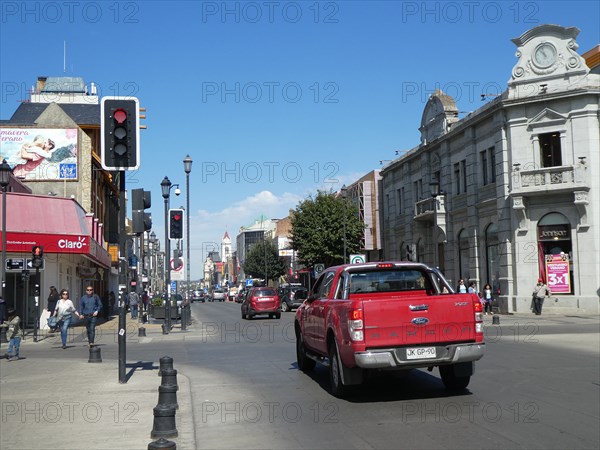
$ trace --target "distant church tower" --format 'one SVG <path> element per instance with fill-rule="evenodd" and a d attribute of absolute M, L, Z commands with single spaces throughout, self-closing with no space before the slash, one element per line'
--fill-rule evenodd
<path fill-rule="evenodd" d="M 232 243 L 227 231 L 226 231 L 223 238 L 221 242 L 221 259 L 225 265 L 230 258 L 231 258 L 232 254 Z"/>

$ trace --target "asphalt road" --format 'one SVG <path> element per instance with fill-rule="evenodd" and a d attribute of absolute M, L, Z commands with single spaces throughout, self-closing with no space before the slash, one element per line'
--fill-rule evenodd
<path fill-rule="evenodd" d="M 341 400 L 329 395 L 327 369 L 319 366 L 310 376 L 300 372 L 295 365 L 295 342 L 293 330 L 293 313 L 282 314 L 281 320 L 267 319 L 242 320 L 238 304 L 231 303 L 194 304 L 194 314 L 199 320 L 185 342 L 185 362 L 179 361 L 191 381 L 197 448 L 408 448 L 412 449 L 497 448 L 598 448 L 600 444 L 598 425 L 600 414 L 599 328 L 597 319 L 540 316 L 501 317 L 501 325 L 492 325 L 492 317 L 486 316 L 487 354 L 479 363 L 468 390 L 459 394 L 450 394 L 444 389 L 436 369 L 430 373 L 420 370 L 399 374 L 376 374 L 347 400 Z"/>
<path fill-rule="evenodd" d="M 182 409 L 177 413 L 183 437 L 178 444 L 178 448 L 211 449 L 277 449 L 281 448 L 332 449 L 374 448 L 381 449 L 572 449 L 600 448 L 600 322 L 598 318 L 551 316 L 500 316 L 500 325 L 493 325 L 491 316 L 485 316 L 487 345 L 486 354 L 478 364 L 467 391 L 451 395 L 444 388 L 437 371 L 416 370 L 399 374 L 375 374 L 346 400 L 337 399 L 328 392 L 328 370 L 319 366 L 310 374 L 301 373 L 296 367 L 293 322 L 294 313 L 284 313 L 280 319 L 243 320 L 237 302 L 192 304 L 194 323 L 186 332 L 176 329 L 168 337 L 155 332 L 148 338 L 137 338 L 137 329 L 128 330 L 127 362 L 130 366 L 136 361 L 157 361 L 163 355 L 171 356 L 185 386 L 178 395 L 191 395 L 191 400 L 181 397 Z M 83 344 L 76 339 L 71 349 L 64 351 L 49 342 L 26 345 L 25 361 L 4 364 L 41 364 L 50 355 L 64 361 L 81 358 Z M 114 365 L 117 357 L 116 334 L 107 331 L 100 339 L 105 369 Z M 128 400 L 125 389 L 134 393 L 136 380 L 142 379 L 143 371 L 118 388 L 122 395 L 118 401 Z M 155 404 L 156 376 L 152 372 L 150 405 Z M 148 424 L 143 424 L 143 438 L 136 441 L 147 442 Z M 6 370 L 26 366 L 9 365 Z M 151 406 L 145 414 L 151 419 Z"/>

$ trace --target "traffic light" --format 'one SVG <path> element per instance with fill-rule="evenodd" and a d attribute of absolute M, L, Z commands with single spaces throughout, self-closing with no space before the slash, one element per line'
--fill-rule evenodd
<path fill-rule="evenodd" d="M 102 167 L 106 170 L 136 170 L 140 167 L 139 130 L 139 103 L 137 98 L 131 97 L 103 97 L 101 103 L 101 157 Z"/>
<path fill-rule="evenodd" d="M 170 209 L 169 212 L 169 239 L 183 239 L 183 229 L 184 209 Z"/>
<path fill-rule="evenodd" d="M 43 247 L 41 246 L 33 246 L 32 249 L 32 263 L 33 267 L 38 268 L 42 267 L 43 263 Z"/>
<path fill-rule="evenodd" d="M 151 229 L 152 227 L 152 221 L 150 213 L 143 211 L 151 206 L 151 192 L 140 189 L 132 189 L 132 212 L 133 232 L 136 234 L 140 234 Z"/>

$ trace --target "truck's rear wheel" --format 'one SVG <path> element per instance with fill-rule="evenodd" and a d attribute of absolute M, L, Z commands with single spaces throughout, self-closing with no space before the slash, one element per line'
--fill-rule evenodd
<path fill-rule="evenodd" d="M 347 394 L 348 388 L 343 384 L 342 379 L 342 369 L 343 371 L 342 363 L 338 356 L 337 347 L 335 343 L 331 343 L 329 350 L 329 363 L 330 361 L 329 373 L 331 392 L 335 397 L 342 398 Z"/>
<path fill-rule="evenodd" d="M 306 372 L 313 370 L 315 366 L 316 362 L 308 357 L 304 346 L 303 339 L 301 333 L 298 333 L 296 337 L 296 343 L 297 363 L 298 367 L 301 371 Z"/>
<path fill-rule="evenodd" d="M 455 375 L 454 367 L 451 365 L 439 366 L 441 378 L 447 390 L 460 390 L 465 389 L 468 385 L 470 381 L 471 376 L 464 376 L 460 377 Z"/>

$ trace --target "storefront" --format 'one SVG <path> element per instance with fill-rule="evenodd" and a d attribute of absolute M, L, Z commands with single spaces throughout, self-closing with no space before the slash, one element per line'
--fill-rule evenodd
<path fill-rule="evenodd" d="M 547 283 L 553 294 L 574 294 L 573 276 L 571 230 L 571 226 L 566 217 L 559 213 L 550 213 L 543 217 L 538 224 L 538 242 L 539 276 Z"/>
<path fill-rule="evenodd" d="M 87 283 L 93 285 L 97 293 L 101 294 L 106 291 L 111 262 L 110 254 L 102 245 L 102 227 L 92 214 L 86 213 L 80 205 L 73 199 L 26 194 L 8 193 L 6 220 L 7 228 L 6 237 L 7 249 L 6 273 L 5 298 L 7 306 L 16 308 L 26 327 L 34 326 L 36 314 L 36 288 L 39 284 L 39 295 L 38 300 L 41 313 L 47 306 L 46 301 L 50 286 L 69 290 L 76 307 Z M 43 264 L 38 270 L 32 266 L 32 246 L 43 246 Z"/>

